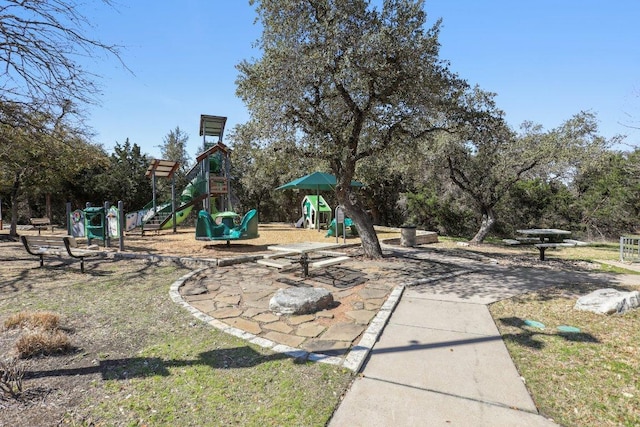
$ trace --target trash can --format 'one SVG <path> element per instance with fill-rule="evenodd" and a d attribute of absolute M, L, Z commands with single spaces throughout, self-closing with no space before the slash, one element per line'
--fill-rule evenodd
<path fill-rule="evenodd" d="M 401 231 L 400 245 L 404 247 L 411 247 L 415 246 L 416 242 L 416 226 L 412 225 L 405 225 L 400 227 Z"/>

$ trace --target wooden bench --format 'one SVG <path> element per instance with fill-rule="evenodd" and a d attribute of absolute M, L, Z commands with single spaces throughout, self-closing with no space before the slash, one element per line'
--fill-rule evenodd
<path fill-rule="evenodd" d="M 68 236 L 30 236 L 22 235 L 21 240 L 27 252 L 32 255 L 40 257 L 40 267 L 43 267 L 44 261 L 44 256 L 62 256 L 66 254 L 73 258 L 80 259 L 81 267 L 81 272 L 84 273 L 84 259 L 88 257 L 103 255 L 103 252 L 92 249 L 80 249 L 75 238 Z"/>
<path fill-rule="evenodd" d="M 42 229 L 46 229 L 50 227 L 52 232 L 54 231 L 54 226 L 52 226 L 49 218 L 48 217 L 45 217 L 41 218 L 30 218 L 30 224 L 35 227 L 38 231 L 38 235 L 40 235 Z"/>

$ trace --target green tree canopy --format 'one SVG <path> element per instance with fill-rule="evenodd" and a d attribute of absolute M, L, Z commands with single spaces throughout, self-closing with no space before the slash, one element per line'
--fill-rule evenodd
<path fill-rule="evenodd" d="M 126 210 L 142 209 L 152 198 L 152 191 L 151 180 L 144 175 L 149 165 L 149 160 L 146 155 L 141 152 L 141 148 L 135 143 L 131 144 L 128 137 L 123 144 L 117 143 L 109 159 L 109 166 L 104 172 L 93 177 L 93 186 L 97 194 L 102 194 L 105 201 L 109 201 L 114 204 L 118 201 L 122 201 Z"/>
<path fill-rule="evenodd" d="M 295 138 L 299 155 L 326 161 L 338 179 L 336 196 L 358 227 L 366 254 L 370 257 L 381 257 L 380 246 L 364 206 L 349 185 L 355 174 L 357 162 L 390 149 L 400 150 L 431 132 L 449 127 L 458 116 L 457 101 L 460 92 L 466 90 L 466 84 L 449 71 L 446 63 L 439 58 L 439 21 L 427 29 L 423 0 L 385 0 L 381 9 L 372 8 L 366 0 L 252 0 L 264 29 L 259 44 L 264 56 L 254 61 L 245 60 L 239 64 L 238 93 L 246 103 L 265 138 L 276 139 L 287 133 Z"/>

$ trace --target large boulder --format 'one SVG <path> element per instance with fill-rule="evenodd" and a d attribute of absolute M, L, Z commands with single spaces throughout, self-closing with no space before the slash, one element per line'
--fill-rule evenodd
<path fill-rule="evenodd" d="M 623 313 L 629 310 L 640 307 L 640 292 L 636 291 L 630 292 L 624 292 L 609 288 L 597 290 L 579 298 L 574 307 L 575 309 L 589 311 L 601 314 L 610 314 Z"/>
<path fill-rule="evenodd" d="M 326 309 L 332 305 L 334 300 L 332 294 L 327 290 L 323 288 L 296 287 L 292 288 L 279 289 L 270 300 L 269 307 L 271 311 L 277 314 L 305 314 L 312 313 Z"/>

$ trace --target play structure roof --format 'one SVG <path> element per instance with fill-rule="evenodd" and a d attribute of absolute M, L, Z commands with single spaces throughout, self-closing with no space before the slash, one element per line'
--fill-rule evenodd
<path fill-rule="evenodd" d="M 331 207 L 327 203 L 324 198 L 320 195 L 307 195 L 303 200 L 303 205 L 308 200 L 315 211 L 322 212 L 331 212 Z M 318 207 L 318 205 L 318 199 L 320 203 Z"/>
<path fill-rule="evenodd" d="M 319 191 L 320 190 L 331 190 L 335 188 L 337 184 L 336 177 L 330 174 L 321 172 L 314 172 L 277 187 L 276 190 L 293 189 L 306 189 Z M 361 187 L 364 185 L 357 181 L 351 181 L 351 187 Z"/>
<path fill-rule="evenodd" d="M 178 162 L 171 161 L 165 160 L 153 159 L 146 172 L 145 176 L 149 177 L 153 175 L 157 177 L 163 177 L 170 178 L 178 168 L 179 164 Z"/>
<path fill-rule="evenodd" d="M 231 151 L 226 145 L 220 142 L 219 142 L 214 145 L 210 147 L 198 155 L 196 159 L 196 163 L 200 162 L 205 158 L 214 154 L 218 151 L 222 151 L 223 153 L 227 153 Z"/>
<path fill-rule="evenodd" d="M 208 115 L 201 115 L 200 122 L 200 127 L 199 136 L 218 136 L 218 140 L 222 140 L 224 129 L 226 123 L 227 117 Z"/>

